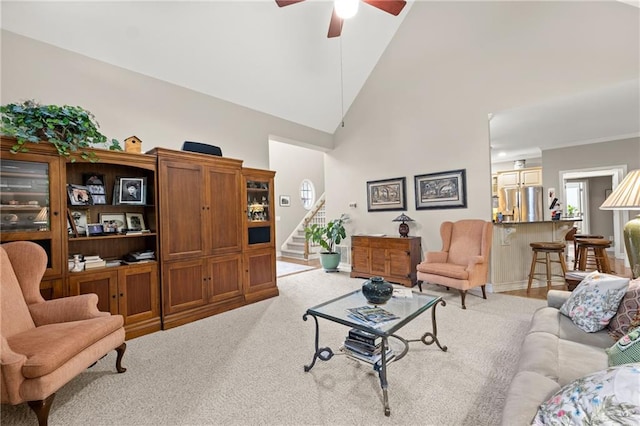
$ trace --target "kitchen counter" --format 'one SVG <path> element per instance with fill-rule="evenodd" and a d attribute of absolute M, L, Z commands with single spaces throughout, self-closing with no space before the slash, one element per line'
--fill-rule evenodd
<path fill-rule="evenodd" d="M 508 222 L 494 223 L 491 257 L 490 280 L 492 291 L 497 292 L 521 289 L 526 289 L 532 257 L 532 250 L 529 243 L 536 242 L 565 242 L 565 236 L 573 227 L 575 222 L 582 221 L 578 218 L 565 218 L 558 220 L 551 220 L 532 222 Z M 560 265 L 552 262 L 553 273 L 561 273 Z M 546 282 L 534 280 L 532 287 L 546 286 Z M 541 271 L 544 265 L 540 264 L 536 267 Z"/>
<path fill-rule="evenodd" d="M 570 223 L 581 221 L 583 220 L 580 218 L 562 218 L 558 220 L 546 220 L 542 221 L 524 222 L 494 222 L 494 225 L 500 226 L 517 225 L 538 224 L 541 223 L 555 223 L 572 222 Z"/>

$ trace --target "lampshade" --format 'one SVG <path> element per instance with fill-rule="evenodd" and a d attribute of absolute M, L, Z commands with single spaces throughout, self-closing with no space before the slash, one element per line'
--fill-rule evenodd
<path fill-rule="evenodd" d="M 640 210 L 640 169 L 630 172 L 607 198 L 599 208 L 605 210 Z M 624 227 L 624 232 L 625 246 L 631 269 L 633 278 L 638 278 L 640 275 L 640 214 L 634 219 L 630 220 Z"/>
<path fill-rule="evenodd" d="M 607 198 L 600 207 L 600 209 L 607 210 L 640 210 L 640 169 L 631 171 Z"/>
<path fill-rule="evenodd" d="M 392 220 L 392 221 L 397 222 L 408 222 L 415 221 L 403 213 L 401 215 Z"/>

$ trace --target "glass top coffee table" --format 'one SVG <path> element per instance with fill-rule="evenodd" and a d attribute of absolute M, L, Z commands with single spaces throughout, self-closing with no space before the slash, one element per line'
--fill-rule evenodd
<path fill-rule="evenodd" d="M 305 322 L 310 315 L 315 320 L 315 350 L 312 361 L 309 365 L 303 366 L 306 372 L 310 371 L 318 360 L 327 361 L 333 357 L 334 353 L 330 347 L 319 347 L 319 330 L 318 317 L 353 328 L 367 332 L 381 338 L 382 342 L 381 358 L 372 365 L 378 374 L 383 395 L 384 403 L 384 412 L 386 416 L 390 415 L 387 391 L 388 385 L 386 375 L 388 362 L 397 361 L 404 357 L 408 351 L 409 343 L 420 341 L 427 345 L 435 344 L 443 351 L 447 351 L 447 347 L 441 345 L 437 337 L 436 308 L 438 304 L 446 307 L 446 303 L 442 298 L 412 292 L 412 297 L 393 297 L 383 305 L 378 305 L 388 312 L 395 315 L 397 319 L 387 321 L 374 325 L 370 325 L 351 317 L 349 309 L 365 306 L 375 306 L 368 303 L 361 290 L 357 290 L 313 307 L 308 309 L 302 317 Z M 397 331 L 420 315 L 431 309 L 432 325 L 432 331 L 424 333 L 420 339 L 406 339 L 396 334 Z M 388 356 L 389 338 L 397 339 L 404 345 L 399 354 Z"/>

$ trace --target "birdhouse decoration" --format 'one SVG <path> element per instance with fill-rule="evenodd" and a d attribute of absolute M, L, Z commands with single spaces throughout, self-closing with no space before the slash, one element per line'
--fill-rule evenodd
<path fill-rule="evenodd" d="M 134 153 L 141 153 L 141 148 L 142 142 L 138 137 L 134 136 L 131 136 L 125 139 L 125 152 Z"/>

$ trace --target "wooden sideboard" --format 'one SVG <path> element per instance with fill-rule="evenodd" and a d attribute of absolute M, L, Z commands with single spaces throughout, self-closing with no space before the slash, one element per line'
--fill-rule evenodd
<path fill-rule="evenodd" d="M 421 259 L 421 237 L 397 237 L 360 235 L 351 237 L 351 258 L 352 268 L 351 277 L 357 277 L 368 278 L 374 276 L 381 276 L 390 282 L 401 284 L 408 287 L 414 286 L 417 282 L 417 275 L 416 268 Z"/>

